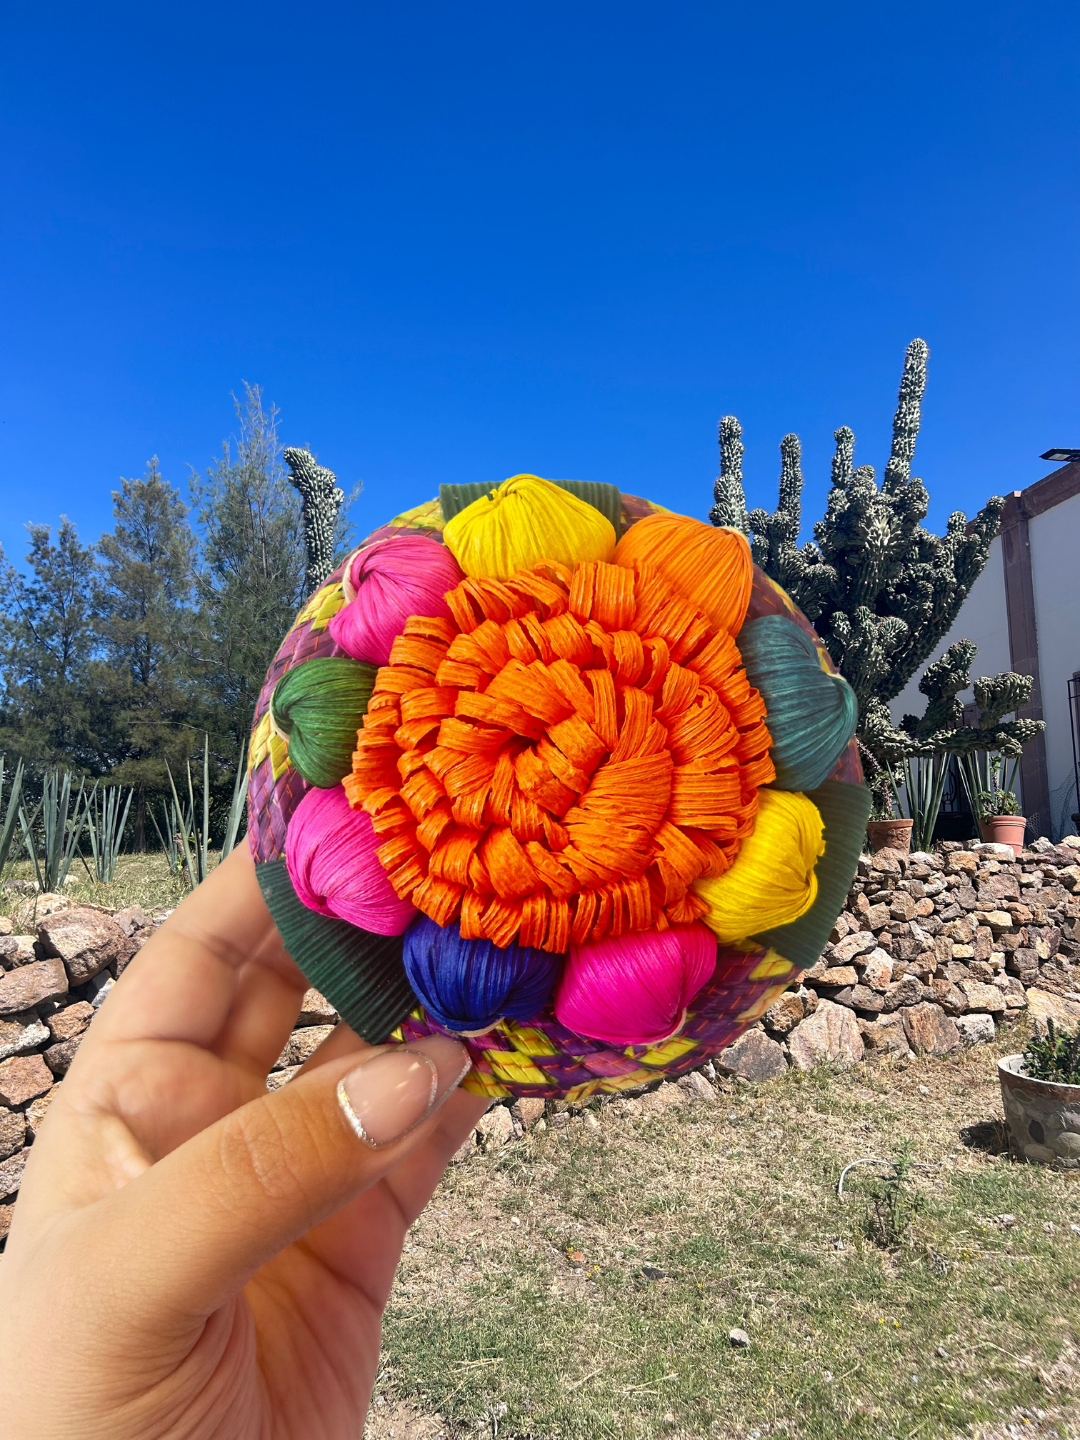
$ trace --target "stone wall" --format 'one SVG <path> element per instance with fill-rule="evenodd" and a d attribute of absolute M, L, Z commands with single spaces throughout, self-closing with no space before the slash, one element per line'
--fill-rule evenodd
<path fill-rule="evenodd" d="M 857 876 L 820 961 L 764 1015 L 763 1021 L 713 1061 L 714 1072 L 760 1081 L 791 1066 L 804 1070 L 825 1062 L 904 1056 L 915 1050 L 935 1055 L 995 1039 L 998 1029 L 1026 1013 L 1041 1021 L 1050 1015 L 1071 1029 L 1080 1021 L 1080 838 L 1073 836 L 1057 847 L 1041 839 L 1017 858 L 1007 845 L 944 843 L 936 853 L 884 851 L 860 858 Z"/>
<path fill-rule="evenodd" d="M 1080 838 L 1071 837 L 1057 847 L 1042 839 L 1017 859 L 1007 846 L 944 844 L 938 854 L 883 851 L 862 859 L 848 899 L 821 959 L 743 1037 L 679 1085 L 707 1099 L 721 1076 L 759 1082 L 795 1068 L 921 1053 L 937 1054 L 988 1041 L 1021 1015 L 1052 1016 L 1070 1029 L 1080 1023 Z M 12 915 L 0 918 L 0 1236 L 6 1235 L 16 1192 L 34 1135 L 85 1032 L 116 979 L 167 913 L 134 906 L 118 911 L 73 903 L 61 896 L 12 896 Z M 331 1032 L 338 1015 L 318 991 L 307 991 L 296 1027 L 267 1079 L 271 1090 L 286 1082 Z M 476 1145 L 503 1144 L 545 1115 L 544 1101 L 526 1100 L 491 1110 L 462 1154 Z M 565 1106 L 546 1106 L 551 1124 L 565 1123 Z"/>

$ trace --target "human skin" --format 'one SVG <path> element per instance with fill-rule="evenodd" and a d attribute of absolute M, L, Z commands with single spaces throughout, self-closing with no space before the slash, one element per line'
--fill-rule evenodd
<path fill-rule="evenodd" d="M 241 846 L 181 905 L 132 961 L 88 1033 L 33 1143 L 0 1271 L 0 1391 L 6 1440 L 340 1440 L 360 1437 L 376 1371 L 382 1316 L 406 1233 L 487 1102 L 457 1088 L 466 1053 L 448 1037 L 430 1037 L 411 1047 L 369 1047 L 342 1023 L 291 1083 L 268 1095 L 265 1081 L 297 1018 L 306 982 L 284 950 L 260 895 L 250 854 Z M 375 1146 L 360 1138 L 335 1093 L 340 1081 Z"/>

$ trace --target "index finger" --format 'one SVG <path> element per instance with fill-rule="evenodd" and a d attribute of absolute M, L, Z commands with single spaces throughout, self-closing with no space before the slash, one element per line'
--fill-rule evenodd
<path fill-rule="evenodd" d="M 213 1049 L 231 1022 L 239 998 L 245 995 L 258 1003 L 260 1031 L 286 1018 L 290 1009 L 297 1010 L 307 982 L 285 950 L 256 881 L 254 862 L 245 844 L 232 852 L 178 907 L 131 962 L 88 1035 L 86 1044 L 123 1040 L 180 1040 Z"/>

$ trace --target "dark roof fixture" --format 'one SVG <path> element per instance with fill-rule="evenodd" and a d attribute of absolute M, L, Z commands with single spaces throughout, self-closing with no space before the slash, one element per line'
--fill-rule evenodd
<path fill-rule="evenodd" d="M 1080 461 L 1080 449 L 1052 448 L 1040 456 L 1041 459 L 1061 463 L 1074 463 Z"/>

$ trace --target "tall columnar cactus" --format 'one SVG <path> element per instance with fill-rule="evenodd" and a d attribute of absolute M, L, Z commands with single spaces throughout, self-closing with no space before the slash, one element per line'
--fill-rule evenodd
<path fill-rule="evenodd" d="M 960 656 L 956 645 L 928 671 L 920 686 L 929 697 L 928 714 L 899 732 L 890 723 L 886 702 L 895 697 L 947 633 L 985 562 L 999 523 L 1004 500 L 993 496 L 969 525 L 962 511 L 951 514 L 942 537 L 922 527 L 930 501 L 924 484 L 911 474 L 929 348 L 918 338 L 908 346 L 893 425 L 891 453 L 879 488 L 872 466 L 854 466 L 854 433 L 846 426 L 836 430 L 831 484 L 825 516 L 813 525 L 814 540 L 800 545 L 802 478 L 798 437 L 789 434 L 782 439 L 779 502 L 773 514 L 759 508 L 746 513 L 741 471 L 742 433 L 734 416 L 721 420 L 721 469 L 710 519 L 742 529 L 750 537 L 755 562 L 784 586 L 815 625 L 836 664 L 852 686 L 860 703 L 860 737 L 881 756 L 926 753 L 932 735 L 935 754 L 946 748 L 943 736 L 961 731 L 953 716 L 957 691 L 966 687 L 973 650 Z M 1023 677 L 1010 675 L 979 683 L 1007 690 Z M 963 683 L 947 689 L 961 672 Z"/>
<path fill-rule="evenodd" d="M 333 553 L 335 525 L 345 494 L 338 486 L 334 472 L 317 464 L 314 457 L 307 449 L 287 447 L 283 451 L 283 457 L 291 472 L 290 481 L 300 494 L 306 552 L 305 593 L 309 595 L 315 591 L 333 568 Z"/>

